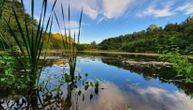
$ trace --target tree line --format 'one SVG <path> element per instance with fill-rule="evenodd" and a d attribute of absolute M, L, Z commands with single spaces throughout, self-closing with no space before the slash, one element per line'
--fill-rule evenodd
<path fill-rule="evenodd" d="M 160 53 L 168 51 L 172 51 L 178 49 L 181 54 L 192 54 L 193 52 L 193 17 L 189 17 L 183 22 L 179 24 L 177 23 L 173 24 L 173 23 L 168 24 L 163 28 L 158 26 L 154 24 L 150 25 L 146 30 L 143 30 L 139 32 L 135 32 L 131 34 L 122 35 L 117 37 L 106 39 L 101 42 L 98 47 L 99 49 L 106 50 L 117 50 L 131 52 L 149 52 Z"/>

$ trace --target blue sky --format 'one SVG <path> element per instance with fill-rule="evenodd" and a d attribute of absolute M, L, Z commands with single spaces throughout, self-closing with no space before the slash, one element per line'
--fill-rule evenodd
<path fill-rule="evenodd" d="M 78 22 L 80 14 L 81 7 L 83 7 L 84 11 L 82 27 L 81 32 L 81 43 L 89 43 L 93 41 L 100 42 L 105 39 L 110 37 L 114 37 L 120 35 L 136 32 L 146 29 L 150 24 L 156 24 L 159 26 L 164 26 L 169 23 L 180 23 L 188 17 L 193 15 L 193 0 L 58 0 L 55 10 L 59 18 L 60 23 L 63 28 L 62 24 L 67 24 L 62 21 L 60 4 L 61 6 L 61 2 L 65 8 L 66 16 L 67 14 L 67 7 L 70 2 L 71 6 L 71 21 L 70 25 L 73 31 L 76 32 L 78 31 Z M 35 0 L 35 16 L 38 20 L 42 0 Z M 30 0 L 24 0 L 25 4 L 25 8 L 27 12 L 30 12 Z M 53 32 L 59 32 L 58 26 L 54 22 Z M 52 5 L 54 0 L 48 0 L 49 7 Z"/>

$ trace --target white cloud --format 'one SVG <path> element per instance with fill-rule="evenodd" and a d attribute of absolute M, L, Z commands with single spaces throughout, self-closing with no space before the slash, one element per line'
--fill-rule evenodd
<path fill-rule="evenodd" d="M 132 4 L 134 0 L 103 0 L 103 15 L 107 18 L 109 19 L 114 18 L 120 17 L 126 10 L 128 7 L 128 6 Z"/>
<path fill-rule="evenodd" d="M 82 7 L 84 10 L 84 14 L 93 20 L 96 20 L 98 18 L 100 19 L 102 17 L 109 19 L 113 18 L 117 18 L 121 16 L 128 8 L 135 0 L 60 0 L 60 2 L 58 2 L 56 8 L 59 9 L 60 9 L 60 5 L 61 1 L 64 7 L 65 7 L 70 3 L 72 11 L 73 10 L 75 10 L 80 11 Z M 51 1 L 53 2 L 53 0 L 48 0 Z"/>
<path fill-rule="evenodd" d="M 78 28 L 79 26 L 79 22 L 75 21 L 71 21 L 69 22 L 65 22 L 65 25 L 68 29 L 68 27 L 73 28 Z"/>
<path fill-rule="evenodd" d="M 80 12 L 82 7 L 84 11 L 84 14 L 91 18 L 91 19 L 95 20 L 97 18 L 98 14 L 99 14 L 97 8 L 98 10 L 97 5 L 98 7 L 97 0 L 59 0 L 61 1 L 57 3 L 58 6 L 57 7 L 60 11 L 60 5 L 62 1 L 63 7 L 67 7 L 69 3 L 71 7 L 71 10 L 75 10 Z"/>
<path fill-rule="evenodd" d="M 105 20 L 105 18 L 104 17 L 100 17 L 102 18 L 98 19 L 97 23 L 99 23 Z"/>
<path fill-rule="evenodd" d="M 192 14 L 193 12 L 193 4 L 191 3 L 186 3 L 185 5 L 181 6 L 176 9 L 178 11 L 184 11 L 186 15 L 187 14 Z"/>
<path fill-rule="evenodd" d="M 145 16 L 150 16 L 159 17 L 157 18 L 161 17 L 165 17 L 175 15 L 175 12 L 174 12 L 169 8 L 157 9 L 153 7 L 150 7 L 148 8 L 144 11 L 141 13 L 140 13 L 136 15 L 140 17 Z"/>
<path fill-rule="evenodd" d="M 93 20 L 97 18 L 98 14 L 99 14 L 97 10 L 90 7 L 89 5 L 85 4 L 83 5 L 84 13 L 92 19 L 93 19 Z"/>
<path fill-rule="evenodd" d="M 143 9 L 145 10 L 137 14 L 138 17 L 148 16 L 152 16 L 158 18 L 162 17 L 166 17 L 171 16 L 177 14 L 172 10 L 172 6 L 176 3 L 172 1 L 168 1 L 170 2 L 162 2 L 158 3 L 158 2 L 152 4 L 148 7 L 146 8 L 148 9 Z M 162 6 L 158 8 L 158 4 Z"/>

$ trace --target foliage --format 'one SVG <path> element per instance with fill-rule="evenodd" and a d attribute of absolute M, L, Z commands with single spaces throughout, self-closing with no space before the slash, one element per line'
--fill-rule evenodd
<path fill-rule="evenodd" d="M 28 25 L 29 31 L 28 33 L 30 34 L 32 29 L 32 26 L 36 26 L 36 28 L 38 24 L 36 20 L 32 18 L 29 14 L 24 11 L 22 5 L 20 2 L 13 0 L 15 1 L 12 1 L 6 0 L 5 4 L 4 1 L 2 0 L 0 2 L 1 6 L 2 5 L 0 9 L 0 16 L 2 11 L 2 17 L 5 19 L 1 19 L 0 18 L 0 23 L 3 25 L 0 25 L 0 42 L 6 44 L 7 44 L 7 42 L 11 43 L 13 45 L 17 45 L 15 42 L 15 41 L 11 35 L 10 31 L 7 31 L 10 29 L 5 25 L 7 25 L 5 21 L 4 20 L 8 21 L 9 24 L 12 29 L 18 37 L 19 42 L 20 41 L 22 41 L 21 34 L 20 36 L 20 31 L 17 24 L 13 11 L 11 10 L 13 7 L 17 15 L 17 17 L 20 23 L 22 30 L 25 30 L 26 28 L 25 23 L 21 23 L 24 21 L 26 21 Z M 62 49 L 63 47 L 61 34 L 60 36 L 59 33 L 55 33 L 57 34 L 51 34 L 50 41 L 49 43 L 45 43 L 43 47 L 45 50 L 45 48 L 54 49 Z M 46 33 L 45 31 L 45 41 L 48 41 L 49 37 L 49 33 Z M 0 49 L 9 48 L 9 46 L 7 45 L 0 45 Z M 27 31 L 23 31 L 24 34 L 27 34 Z M 1 36 L 5 36 L 3 40 Z M 72 39 L 69 39 L 71 40 L 67 42 L 71 42 Z M 22 46 L 24 46 L 23 43 Z M 4 3 L 4 5 L 2 4 Z M 65 38 L 64 40 L 66 40 Z"/>
<path fill-rule="evenodd" d="M 0 19 L 1 19 L 3 8 L 5 0 L 0 0 Z"/>
<path fill-rule="evenodd" d="M 129 106 L 128 105 L 127 110 L 131 110 L 133 109 Z"/>
<path fill-rule="evenodd" d="M 29 14 L 25 13 L 25 9 L 24 11 L 22 4 L 16 0 L 10 1 L 12 0 L 1 0 L 2 3 L 4 1 L 3 6 L 1 3 L 2 6 L 0 10 L 2 11 L 2 18 L 0 20 L 0 32 L 3 37 L 4 35 L 4 40 L 0 39 L 1 42 L 8 42 L 12 44 L 13 45 L 15 45 L 15 42 L 13 37 L 12 37 L 6 22 L 5 23 L 5 19 L 11 27 L 13 31 L 14 31 L 16 36 L 20 36 L 20 31 L 18 27 L 17 22 L 15 18 L 14 13 L 12 9 L 14 9 L 14 10 L 17 14 L 17 18 L 21 25 L 21 27 L 24 31 L 25 27 L 25 23 L 22 21 L 26 21 L 28 24 L 28 28 L 30 28 L 33 26 L 31 25 L 36 25 L 36 20 L 32 19 Z M 20 38 L 22 37 L 18 37 L 19 38 L 18 40 L 22 39 Z M 6 46 L 6 48 L 9 48 L 9 46 Z M 3 48 L 1 47 L 0 47 L 1 50 Z M 26 35 L 26 32 L 25 33 Z"/>
<path fill-rule="evenodd" d="M 162 55 L 161 54 L 161 58 L 162 58 L 168 61 L 169 62 L 173 63 L 173 68 L 177 73 L 176 77 L 180 78 L 183 82 L 189 83 L 193 83 L 193 66 L 190 62 L 188 58 L 179 54 L 179 50 L 177 50 L 173 52 L 168 52 Z"/>
<path fill-rule="evenodd" d="M 77 48 L 79 51 L 88 50 L 92 50 L 97 49 L 97 45 L 95 44 L 79 44 Z"/>
<path fill-rule="evenodd" d="M 157 53 L 157 52 L 161 53 L 166 50 L 171 51 L 175 50 L 178 46 L 180 54 L 192 54 L 193 52 L 193 44 L 192 46 L 193 38 L 193 17 L 190 17 L 180 24 L 169 24 L 167 25 L 163 28 L 156 26 L 155 24 L 151 25 L 145 30 L 139 32 L 135 32 L 131 34 L 122 35 L 117 37 L 113 38 L 106 39 L 99 44 L 99 49 L 106 50 L 120 50 L 130 52 L 153 52 Z"/>
<path fill-rule="evenodd" d="M 1 83 L 0 87 L 4 87 L 20 90 L 28 89 L 27 88 L 29 84 L 29 78 L 27 74 L 23 74 L 21 71 L 23 70 L 19 67 L 17 67 L 17 61 L 14 57 L 10 57 L 10 56 L 4 54 L 4 55 L 0 57 L 1 72 L 5 74 L 0 74 L 0 85 Z M 18 70 L 19 68 L 20 70 L 20 71 Z"/>
<path fill-rule="evenodd" d="M 45 41 L 46 41 L 48 42 L 44 44 L 43 49 L 47 49 L 45 48 L 50 49 L 63 49 L 64 48 L 63 41 L 68 45 L 72 44 L 73 43 L 73 39 L 70 37 L 66 39 L 67 36 L 65 36 L 59 33 L 54 34 L 52 33 L 49 37 L 49 34 L 46 34 L 45 37 Z M 64 40 L 63 38 L 64 36 Z M 48 41 L 49 39 L 49 43 Z"/>

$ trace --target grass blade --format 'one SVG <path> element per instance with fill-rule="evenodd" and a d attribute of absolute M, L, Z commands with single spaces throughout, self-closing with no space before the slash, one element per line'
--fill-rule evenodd
<path fill-rule="evenodd" d="M 80 31 L 81 33 L 80 29 L 81 31 L 81 27 L 83 16 L 83 9 L 82 7 L 81 11 L 79 23 L 79 30 L 78 35 L 78 39 L 77 43 L 79 44 L 80 40 Z"/>
<path fill-rule="evenodd" d="M 33 20 L 34 18 L 34 0 L 31 0 L 31 14 Z"/>
<path fill-rule="evenodd" d="M 6 19 L 4 18 L 3 18 L 5 22 L 9 29 L 10 33 L 14 38 L 14 39 L 16 42 L 16 43 L 19 47 L 21 52 L 24 54 L 24 50 L 22 46 L 15 33 L 12 29 L 10 25 Z"/>
<path fill-rule="evenodd" d="M 68 28 L 69 32 L 69 35 L 67 36 L 71 37 L 71 31 L 70 27 L 71 29 L 70 22 L 71 18 L 71 14 L 70 11 L 71 13 L 70 8 L 70 3 L 68 6 L 68 22 L 69 28 L 68 26 L 69 30 Z"/>
<path fill-rule="evenodd" d="M 55 8 L 57 1 L 58 0 L 55 0 L 53 5 L 51 9 L 51 12 L 53 12 L 54 8 Z"/>
<path fill-rule="evenodd" d="M 24 11 L 24 4 L 23 0 L 20 1 L 23 9 Z"/>
<path fill-rule="evenodd" d="M 48 39 L 46 45 L 46 50 L 44 56 L 44 60 L 46 57 L 47 51 L 50 40 L 50 39 L 52 32 L 53 19 L 53 15 L 51 18 L 51 22 L 50 26 L 51 24 L 49 31 Z M 48 26 L 47 25 L 47 27 L 48 27 Z"/>
<path fill-rule="evenodd" d="M 28 54 L 29 54 L 29 50 L 28 45 L 26 41 L 24 33 L 21 27 L 21 25 L 19 21 L 18 17 L 14 9 L 12 8 L 16 22 L 21 35 L 23 41 Z M 23 54 L 24 54 L 24 53 L 23 52 Z"/>

